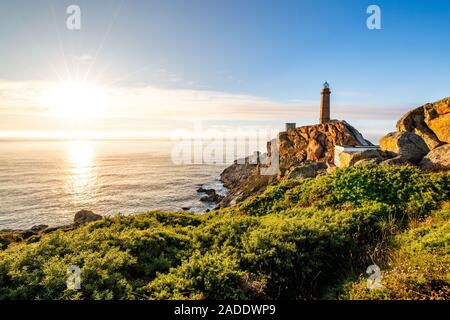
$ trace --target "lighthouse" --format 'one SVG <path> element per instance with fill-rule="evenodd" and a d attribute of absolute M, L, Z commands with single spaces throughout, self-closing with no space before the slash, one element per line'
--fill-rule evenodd
<path fill-rule="evenodd" d="M 330 121 L 330 94 L 331 92 L 329 88 L 329 85 L 326 81 L 323 86 L 323 88 L 321 92 L 320 113 L 320 123 L 322 124 L 327 122 Z"/>

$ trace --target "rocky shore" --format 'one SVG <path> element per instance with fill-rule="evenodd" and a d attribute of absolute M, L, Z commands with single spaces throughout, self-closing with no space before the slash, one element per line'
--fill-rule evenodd
<path fill-rule="evenodd" d="M 4 250 L 12 243 L 24 241 L 27 241 L 27 243 L 32 243 L 40 240 L 41 235 L 53 232 L 57 230 L 65 231 L 69 231 L 75 229 L 80 226 L 84 225 L 91 222 L 103 219 L 103 216 L 94 213 L 94 212 L 87 210 L 80 210 L 75 214 L 73 223 L 69 225 L 62 226 L 56 227 L 50 227 L 46 225 L 38 225 L 26 230 L 16 230 L 8 229 L 0 230 L 0 250 Z"/>

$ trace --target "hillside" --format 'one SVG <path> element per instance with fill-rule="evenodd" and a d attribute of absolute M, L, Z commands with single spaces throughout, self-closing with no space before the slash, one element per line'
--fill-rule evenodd
<path fill-rule="evenodd" d="M 252 197 L 233 207 L 217 210 L 204 214 L 150 212 L 135 216 L 121 216 L 103 219 L 72 230 L 58 230 L 30 238 L 25 242 L 14 243 L 0 253 L 0 299 L 252 299 L 256 298 L 275 299 L 283 298 L 292 299 L 340 298 L 449 299 L 450 281 L 449 263 L 450 188 L 448 172 L 426 172 L 413 167 L 367 165 L 336 170 L 312 179 L 291 179 L 270 187 L 261 195 Z M 365 288 L 365 269 L 375 263 L 381 267 L 383 278 L 381 291 L 371 291 Z M 66 289 L 66 270 L 69 265 L 78 265 L 81 269 L 81 291 Z"/>

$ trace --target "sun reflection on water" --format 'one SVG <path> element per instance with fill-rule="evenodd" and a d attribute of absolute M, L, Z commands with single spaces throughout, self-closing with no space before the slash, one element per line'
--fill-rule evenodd
<path fill-rule="evenodd" d="M 69 167 L 69 175 L 67 181 L 68 192 L 77 194 L 81 198 L 86 198 L 91 190 L 95 179 L 94 167 L 95 151 L 93 142 L 85 141 L 74 141 L 68 143 L 67 150 L 67 160 Z"/>

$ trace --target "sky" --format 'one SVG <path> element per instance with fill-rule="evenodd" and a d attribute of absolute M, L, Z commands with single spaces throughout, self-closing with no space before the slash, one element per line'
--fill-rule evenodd
<path fill-rule="evenodd" d="M 203 128 L 229 129 L 282 128 L 284 122 L 295 122 L 299 125 L 318 123 L 320 91 L 324 81 L 329 81 L 332 93 L 331 117 L 346 120 L 374 142 L 382 135 L 395 129 L 395 123 L 403 113 L 417 106 L 449 96 L 450 46 L 450 1 L 442 0 L 424 1 L 302 0 L 84 0 L 0 0 L 0 138 L 22 137 L 121 136 L 163 136 L 178 129 L 191 128 L 201 121 Z M 81 8 L 81 30 L 70 30 L 66 27 L 67 7 L 74 4 Z M 374 4 L 381 8 L 381 30 L 367 29 L 368 6 Z"/>

